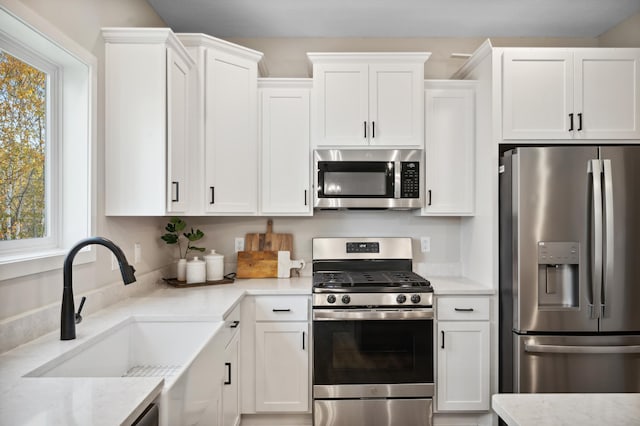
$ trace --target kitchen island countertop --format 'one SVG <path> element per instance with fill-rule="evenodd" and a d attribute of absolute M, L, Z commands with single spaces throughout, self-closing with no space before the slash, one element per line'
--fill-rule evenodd
<path fill-rule="evenodd" d="M 510 426 L 593 426 L 608 425 L 625 426 L 640 425 L 640 393 L 582 394 L 495 394 L 492 398 L 492 409 Z"/>

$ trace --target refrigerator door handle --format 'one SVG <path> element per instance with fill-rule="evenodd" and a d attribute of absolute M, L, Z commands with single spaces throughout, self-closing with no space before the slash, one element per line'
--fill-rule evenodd
<path fill-rule="evenodd" d="M 604 202 L 605 234 L 606 238 L 604 266 L 605 267 L 604 278 L 602 283 L 600 313 L 600 317 L 604 318 L 608 315 L 605 309 L 606 305 L 606 298 L 607 290 L 613 282 L 614 266 L 614 213 L 613 190 L 612 167 L 610 158 L 602 160 L 603 165 L 604 183 L 603 193 L 604 195 Z"/>
<path fill-rule="evenodd" d="M 592 194 L 594 218 L 593 223 L 593 239 L 592 278 L 590 308 L 590 318 L 595 319 L 599 317 L 599 297 L 601 293 L 602 283 L 602 254 L 603 250 L 602 233 L 602 220 L 603 216 L 602 207 L 602 187 L 601 183 L 602 169 L 601 162 L 597 158 L 589 161 L 588 171 L 592 176 Z"/>
<path fill-rule="evenodd" d="M 525 346 L 525 352 L 532 353 L 545 353 L 568 354 L 640 354 L 640 345 L 616 346 L 578 346 L 556 345 L 530 344 L 526 343 Z"/>

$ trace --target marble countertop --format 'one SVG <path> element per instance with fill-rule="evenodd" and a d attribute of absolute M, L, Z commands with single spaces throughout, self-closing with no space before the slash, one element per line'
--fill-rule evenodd
<path fill-rule="evenodd" d="M 176 288 L 165 284 L 159 285 L 158 289 L 139 297 L 133 297 L 87 316 L 76 328 L 76 340 L 60 341 L 58 331 L 48 334 L 0 355 L 0 420 L 12 425 L 49 426 L 76 424 L 102 426 L 121 424 L 128 425 L 161 393 L 164 382 L 162 378 L 46 378 L 22 377 L 27 373 L 56 357 L 76 347 L 92 337 L 131 316 L 142 316 L 147 315 L 222 321 L 246 295 L 310 295 L 312 283 L 311 276 L 286 279 L 241 279 L 232 284 L 185 288 Z M 468 279 L 455 277 L 432 277 L 431 281 L 436 295 L 496 294 L 494 290 Z"/>
<path fill-rule="evenodd" d="M 428 278 L 434 289 L 434 293 L 436 296 L 441 295 L 492 295 L 496 294 L 496 290 L 487 285 L 462 277 L 439 277 L 435 276 Z"/>
<path fill-rule="evenodd" d="M 627 393 L 625 394 L 495 394 L 492 398 L 492 409 L 510 426 L 598 426 L 605 425 L 628 426 L 640 424 L 640 393 Z"/>
<path fill-rule="evenodd" d="M 64 426 L 72 424 L 100 426 L 129 425 L 141 414 L 145 407 L 161 393 L 164 383 L 163 378 L 43 378 L 23 376 L 48 361 L 80 345 L 93 336 L 117 324 L 127 317 L 146 315 L 221 321 L 247 295 L 309 295 L 311 291 L 311 278 L 237 280 L 232 284 L 186 288 L 176 288 L 163 284 L 156 290 L 139 297 L 132 297 L 88 316 L 76 328 L 77 339 L 69 341 L 59 341 L 59 330 L 48 334 L 0 355 L 0 424 L 39 426 Z"/>

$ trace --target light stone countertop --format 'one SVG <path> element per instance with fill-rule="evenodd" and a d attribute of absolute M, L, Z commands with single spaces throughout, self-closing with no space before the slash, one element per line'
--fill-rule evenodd
<path fill-rule="evenodd" d="M 0 355 L 0 424 L 14 425 L 47 426 L 86 425 L 99 426 L 130 425 L 161 392 L 164 382 L 162 378 L 53 378 L 23 377 L 27 373 L 56 357 L 80 345 L 93 336 L 119 323 L 130 316 L 169 316 L 179 319 L 222 321 L 241 300 L 246 295 L 310 295 L 312 281 L 310 277 L 301 278 L 237 280 L 232 284 L 185 288 L 176 288 L 162 284 L 159 289 L 139 297 L 130 298 L 85 317 L 76 329 L 77 339 L 69 341 L 59 341 L 59 329 Z"/>
<path fill-rule="evenodd" d="M 640 425 L 640 393 L 624 393 L 622 394 L 495 394 L 492 398 L 492 409 L 510 426 L 597 426 L 608 425 L 623 426 Z"/>
<path fill-rule="evenodd" d="M 496 295 L 496 290 L 487 285 L 462 277 L 441 277 L 435 276 L 433 277 L 427 277 L 434 289 L 434 293 L 436 296 L 441 295 Z"/>
<path fill-rule="evenodd" d="M 240 279 L 231 284 L 186 288 L 175 288 L 163 283 L 158 289 L 139 297 L 132 297 L 88 316 L 76 327 L 77 339 L 69 341 L 59 341 L 59 330 L 48 334 L 0 355 L 0 417 L 2 424 L 38 426 L 65 426 L 71 424 L 101 426 L 128 425 L 161 393 L 164 381 L 160 378 L 29 378 L 22 377 L 41 365 L 81 344 L 92 337 L 131 316 L 169 316 L 179 319 L 222 321 L 246 295 L 311 295 L 312 277 L 285 279 Z M 494 290 L 468 279 L 453 277 L 430 277 L 436 294 L 467 295 L 495 294 Z"/>

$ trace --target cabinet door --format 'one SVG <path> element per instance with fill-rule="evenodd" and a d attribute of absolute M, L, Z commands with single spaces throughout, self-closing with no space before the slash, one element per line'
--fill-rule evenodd
<path fill-rule="evenodd" d="M 257 210 L 257 167 L 258 163 L 257 130 L 257 70 L 255 62 L 245 61 L 208 50 L 206 54 L 205 111 L 205 211 L 212 213 L 256 214 Z"/>
<path fill-rule="evenodd" d="M 309 348 L 308 323 L 256 323 L 256 412 L 307 412 L 309 408 Z"/>
<path fill-rule="evenodd" d="M 371 145 L 414 146 L 423 147 L 423 95 L 424 87 L 423 66 L 407 64 L 371 64 L 369 68 L 369 109 L 370 131 L 369 141 Z"/>
<path fill-rule="evenodd" d="M 490 365 L 489 354 L 489 321 L 481 321 L 457 322 L 451 321 L 438 321 L 437 344 L 437 411 L 480 411 L 489 410 L 489 371 Z"/>
<path fill-rule="evenodd" d="M 239 357 L 240 333 L 236 332 L 234 336 L 227 346 L 224 353 L 225 372 L 222 393 L 222 426 L 236 426 L 240 424 L 240 403 L 239 386 L 240 380 Z"/>
<path fill-rule="evenodd" d="M 425 93 L 425 114 L 426 144 L 425 151 L 426 161 L 425 165 L 426 183 L 426 205 L 422 211 L 423 215 L 471 215 L 474 211 L 474 184 L 475 122 L 474 89 L 427 89 Z"/>
<path fill-rule="evenodd" d="M 311 214 L 310 169 L 309 120 L 309 90 L 299 89 L 262 89 L 261 94 L 261 157 L 262 167 L 261 171 L 260 212 L 266 214 Z"/>
<path fill-rule="evenodd" d="M 186 211 L 188 190 L 187 178 L 188 139 L 188 90 L 189 66 L 177 55 L 173 54 L 172 49 L 167 49 L 167 151 L 169 155 L 167 159 L 167 185 L 168 189 L 167 200 L 167 211 L 173 213 Z"/>
<path fill-rule="evenodd" d="M 506 51 L 503 57 L 503 139 L 569 139 L 573 137 L 570 114 L 574 114 L 573 107 L 573 71 L 572 52 L 567 49 L 517 49 Z M 577 117 L 573 115 L 573 129 L 575 129 Z"/>
<path fill-rule="evenodd" d="M 329 65 L 319 65 L 314 68 L 314 87 L 316 102 L 314 113 L 314 146 L 350 146 L 367 145 L 370 132 L 368 120 L 368 89 L 368 66 L 364 64 L 331 64 Z"/>
<path fill-rule="evenodd" d="M 640 139 L 640 49 L 579 49 L 574 53 L 575 75 L 575 112 L 578 117 L 576 137 L 587 139 Z"/>

